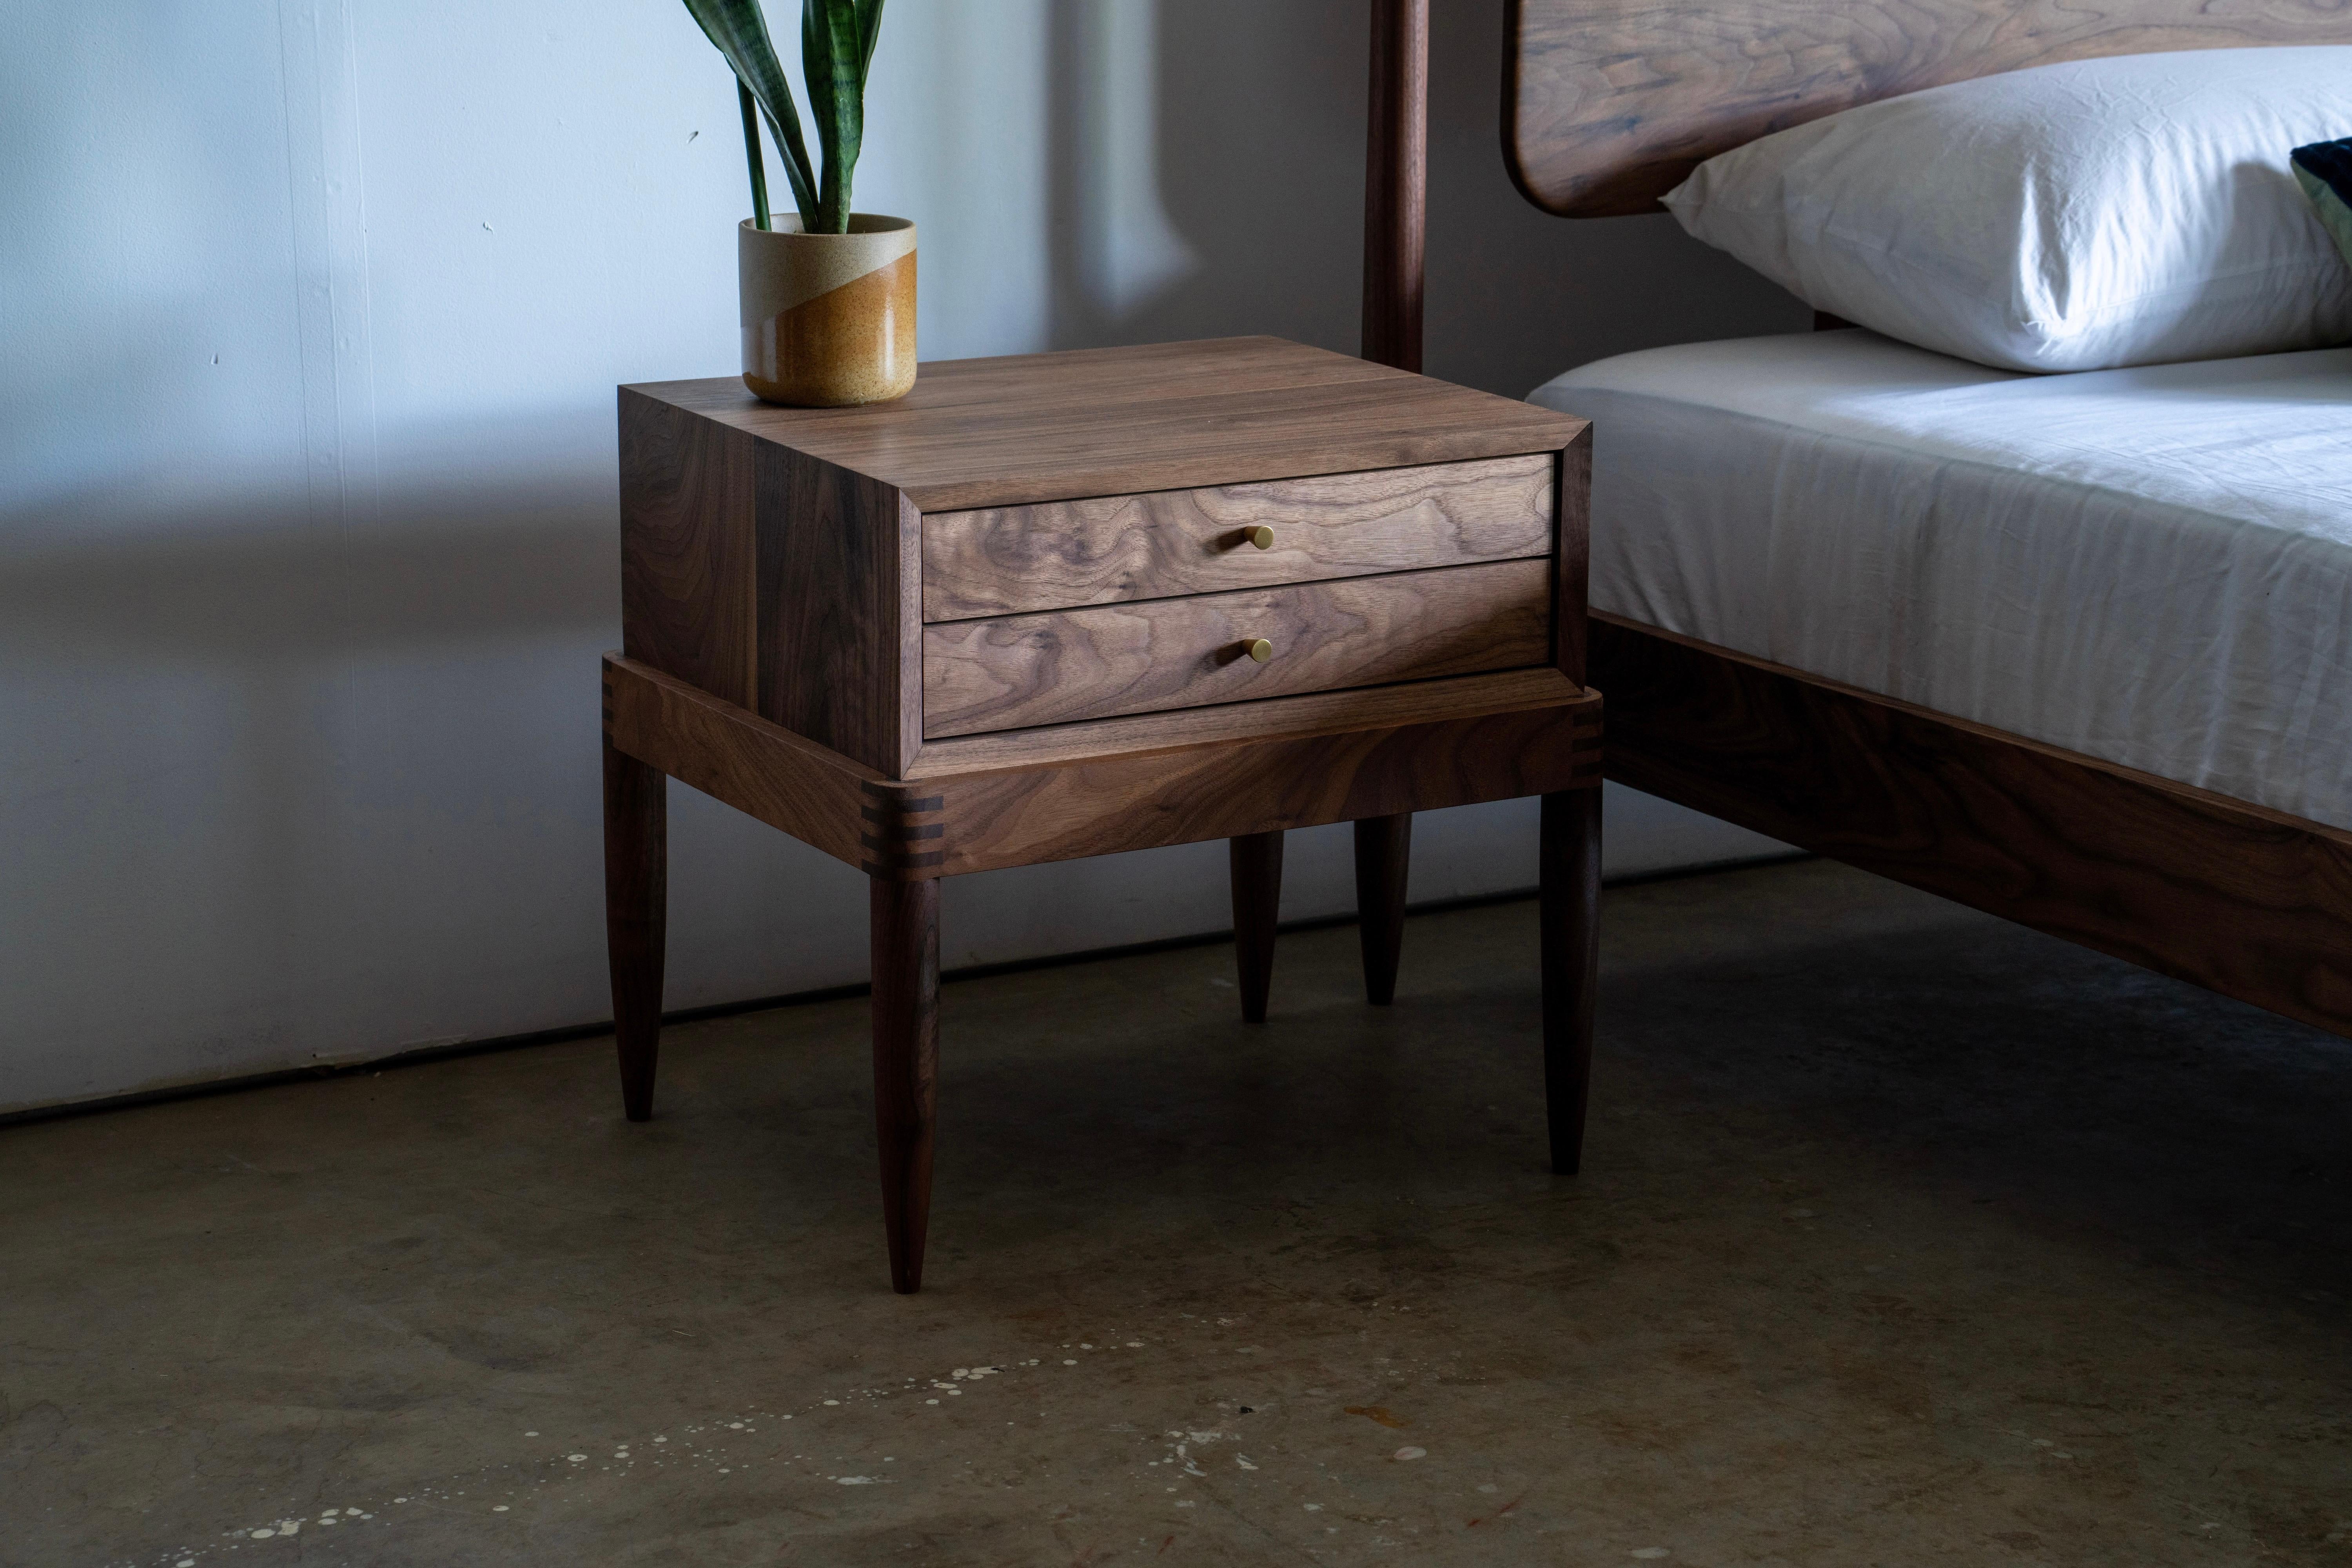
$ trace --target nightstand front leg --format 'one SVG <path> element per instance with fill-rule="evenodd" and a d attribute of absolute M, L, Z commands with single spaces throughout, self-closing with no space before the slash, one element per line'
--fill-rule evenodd
<path fill-rule="evenodd" d="M 940 882 L 936 879 L 897 881 L 877 877 L 870 883 L 873 1034 L 877 1128 L 886 1228 L 893 1289 L 912 1294 L 920 1287 L 931 1189 L 937 1086 Z"/>
<path fill-rule="evenodd" d="M 1353 825 L 1356 884 L 1360 916 L 1360 936 L 1368 1003 L 1382 1007 L 1392 1004 L 1401 952 L 1409 869 L 1412 814 L 1403 814 L 1358 820 Z"/>
<path fill-rule="evenodd" d="M 667 893 L 666 775 L 659 770 L 615 748 L 607 734 L 603 746 L 605 879 L 609 968 L 625 1110 L 628 1121 L 646 1121 L 651 1115 L 663 998 Z"/>
<path fill-rule="evenodd" d="M 1541 799 L 1539 865 L 1539 939 L 1541 949 L 1542 1009 L 1549 1131 L 1553 1172 L 1567 1175 L 1578 1172 L 1586 1118 L 1594 1022 L 1601 848 L 1601 793 L 1598 787 L 1547 794 Z"/>
<path fill-rule="evenodd" d="M 1284 834 L 1279 830 L 1230 838 L 1231 884 L 1242 1009 L 1244 1022 L 1262 1023 L 1266 1017 L 1278 915 L 1284 847 Z"/>

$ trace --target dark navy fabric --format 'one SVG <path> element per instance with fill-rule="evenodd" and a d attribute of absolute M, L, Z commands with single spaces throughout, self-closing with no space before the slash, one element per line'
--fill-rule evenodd
<path fill-rule="evenodd" d="M 2325 183 L 2341 199 L 2352 205 L 2352 136 L 2345 139 L 2297 147 L 2291 155 L 2293 163 Z"/>

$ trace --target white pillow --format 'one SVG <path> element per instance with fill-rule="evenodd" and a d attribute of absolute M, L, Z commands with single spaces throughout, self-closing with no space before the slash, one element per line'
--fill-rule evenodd
<path fill-rule="evenodd" d="M 1689 233 L 1732 254 L 1816 307 L 1889 336 L 2000 368 L 2047 373 L 2332 346 L 2352 339 L 2352 275 L 2288 170 L 2294 147 L 2352 135 L 2352 47 L 2312 47 L 2160 53 L 2069 62 L 1987 77 L 1877 101 L 1765 137 L 1706 162 L 1664 200 Z"/>

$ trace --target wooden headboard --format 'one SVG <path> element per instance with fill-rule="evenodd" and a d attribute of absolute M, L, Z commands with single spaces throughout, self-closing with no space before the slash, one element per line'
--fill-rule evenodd
<path fill-rule="evenodd" d="M 1604 216 L 1647 212 L 1700 161 L 1768 133 L 1884 97 L 2021 68 L 2091 57 L 2200 48 L 2352 43 L 2352 0 L 1509 0 L 1502 123 L 1506 161 L 1521 190 L 1538 205 L 1563 216 Z"/>

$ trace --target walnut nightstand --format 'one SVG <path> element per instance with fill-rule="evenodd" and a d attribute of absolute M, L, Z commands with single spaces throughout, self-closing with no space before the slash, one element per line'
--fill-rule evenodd
<path fill-rule="evenodd" d="M 891 1279 L 900 1292 L 919 1288 L 929 1205 L 936 1078 L 939 879 L 969 871 L 1229 837 L 1244 1016 L 1264 1019 L 1285 828 L 1353 820 L 1369 998 L 1384 1005 L 1393 992 L 1412 811 L 1541 794 L 1542 1029 L 1554 1170 L 1576 1170 L 1585 1113 L 1599 862 L 1601 697 L 1583 688 L 1589 437 L 1584 422 L 1339 354 L 1264 338 L 928 364 L 905 400 L 861 408 L 800 410 L 759 404 L 732 378 L 622 387 L 619 397 L 625 649 L 603 661 L 608 932 L 625 1109 L 633 1121 L 650 1116 L 661 1003 L 666 897 L 665 775 L 679 779 L 869 874 L 877 1114 Z"/>

